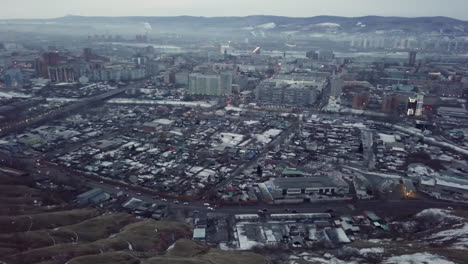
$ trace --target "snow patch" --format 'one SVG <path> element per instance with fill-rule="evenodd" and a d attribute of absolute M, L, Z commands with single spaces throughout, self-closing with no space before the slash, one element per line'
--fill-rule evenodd
<path fill-rule="evenodd" d="M 23 93 L 11 92 L 10 92 L 0 92 L 0 97 L 9 98 L 28 98 L 32 96 L 24 94 Z"/>
<path fill-rule="evenodd" d="M 432 216 L 443 219 L 458 220 L 462 220 L 462 218 L 460 217 L 455 216 L 451 214 L 451 211 L 442 209 L 434 208 L 432 209 L 427 209 L 422 211 L 415 216 L 418 218 L 423 217 Z"/>
<path fill-rule="evenodd" d="M 322 23 L 316 24 L 316 26 L 329 27 L 340 27 L 341 25 L 336 23 L 326 22 Z"/>
<path fill-rule="evenodd" d="M 458 228 L 441 231 L 431 236 L 430 239 L 437 239 L 441 242 L 450 240 L 459 239 L 467 240 L 466 238 L 468 235 L 468 223 L 464 223 L 466 224 L 460 224 L 453 226 Z"/>
<path fill-rule="evenodd" d="M 257 26 L 257 28 L 268 29 L 272 29 L 276 28 L 276 24 L 273 22 L 268 23 L 262 24 Z"/>
<path fill-rule="evenodd" d="M 375 248 L 369 248 L 361 249 L 359 250 L 360 254 L 366 256 L 370 254 L 380 254 L 384 253 L 384 248 L 381 248 L 377 247 Z"/>
<path fill-rule="evenodd" d="M 379 133 L 379 136 L 382 141 L 386 144 L 392 143 L 396 142 L 395 136 L 393 135 L 386 135 L 388 134 Z"/>
<path fill-rule="evenodd" d="M 454 262 L 446 260 L 446 259 L 439 256 L 427 253 L 417 253 L 415 254 L 409 255 L 405 255 L 392 257 L 388 259 L 384 262 L 382 263 L 389 264 L 413 264 L 417 263 L 434 264 L 455 264 Z"/>
<path fill-rule="evenodd" d="M 339 259 L 335 257 L 328 259 L 317 257 L 303 256 L 303 259 L 312 263 L 329 264 L 358 264 L 358 262 L 352 261 L 344 261 Z M 297 263 L 296 261 L 295 263 Z"/>

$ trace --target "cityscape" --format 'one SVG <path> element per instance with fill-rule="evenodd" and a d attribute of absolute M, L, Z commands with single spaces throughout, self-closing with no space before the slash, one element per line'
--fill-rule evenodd
<path fill-rule="evenodd" d="M 437 264 L 468 263 L 468 21 L 440 16 L 401 17 L 397 16 L 241 16 L 91 16 L 67 15 L 57 18 L 0 19 L 0 264 L 55 264 L 250 263 L 281 264 L 420 263 Z"/>

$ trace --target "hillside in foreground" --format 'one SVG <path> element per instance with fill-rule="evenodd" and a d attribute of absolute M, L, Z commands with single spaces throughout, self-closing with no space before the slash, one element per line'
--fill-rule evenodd
<path fill-rule="evenodd" d="M 0 263 L 15 264 L 64 264 L 110 263 L 147 264 L 160 263 L 167 264 L 190 263 L 198 264 L 223 263 L 241 263 L 245 264 L 268 263 L 265 258 L 257 254 L 222 251 L 200 244 L 191 241 L 192 231 L 186 224 L 174 222 L 158 221 L 150 219 L 140 219 L 126 213 L 116 213 L 94 208 L 77 208 L 56 197 L 49 191 L 44 191 L 22 184 L 25 183 L 0 174 L 0 243 Z"/>

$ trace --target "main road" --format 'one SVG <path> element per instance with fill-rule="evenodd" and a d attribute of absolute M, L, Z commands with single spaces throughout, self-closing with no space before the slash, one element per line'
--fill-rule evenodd
<path fill-rule="evenodd" d="M 74 174 L 73 171 L 57 166 L 52 166 L 50 163 L 39 161 L 39 163 L 48 167 L 37 168 L 37 160 L 24 160 L 29 164 L 25 167 L 30 170 L 34 169 L 39 176 L 64 180 L 72 178 L 78 182 L 84 182 L 88 188 L 100 188 L 104 191 L 114 196 L 119 193 L 142 200 L 149 203 L 166 204 L 171 208 L 189 210 L 203 212 L 216 212 L 230 214 L 255 214 L 261 211 L 268 213 L 289 213 L 293 212 L 302 213 L 321 213 L 331 210 L 339 214 L 358 214 L 364 211 L 372 211 L 383 215 L 412 213 L 431 208 L 447 208 L 452 207 L 456 209 L 468 210 L 468 204 L 456 203 L 430 199 L 413 200 L 409 199 L 401 200 L 383 200 L 349 201 L 320 201 L 296 204 L 274 204 L 261 203 L 247 204 L 243 203 L 224 205 L 211 209 L 208 207 L 216 207 L 212 205 L 205 205 L 211 201 L 197 200 L 190 200 L 185 204 L 181 201 L 175 199 L 165 198 L 149 190 L 144 191 L 141 187 L 121 182 L 116 182 L 106 179 L 101 179 L 97 177 L 84 177 L 84 174 Z"/>
<path fill-rule="evenodd" d="M 95 96 L 87 98 L 82 99 L 73 103 L 53 109 L 48 110 L 30 117 L 23 118 L 10 123 L 2 124 L 0 127 L 0 137 L 4 136 L 10 133 L 20 131 L 29 127 L 40 124 L 40 123 L 54 119 L 75 111 L 82 109 L 86 106 L 97 102 L 111 97 L 124 92 L 129 88 L 122 88 L 111 90 Z"/>

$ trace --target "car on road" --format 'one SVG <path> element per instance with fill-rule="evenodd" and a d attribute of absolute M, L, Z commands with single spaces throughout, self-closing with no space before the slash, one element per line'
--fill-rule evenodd
<path fill-rule="evenodd" d="M 269 211 L 267 210 L 269 209 L 264 208 L 260 211 L 265 212 Z"/>
<path fill-rule="evenodd" d="M 209 203 L 205 203 L 202 205 L 207 206 L 209 207 L 211 205 Z"/>
<path fill-rule="evenodd" d="M 207 207 L 207 210 L 213 211 L 214 209 L 215 208 L 209 207 Z"/>
<path fill-rule="evenodd" d="M 115 187 L 116 190 L 120 190 L 120 187 Z"/>
<path fill-rule="evenodd" d="M 174 200 L 173 202 L 174 204 L 178 204 L 181 203 L 177 200 Z"/>
<path fill-rule="evenodd" d="M 139 195 L 137 196 L 142 196 L 142 193 L 139 192 L 135 194 Z"/>
<path fill-rule="evenodd" d="M 101 181 L 98 183 L 102 184 L 105 182 Z"/>
<path fill-rule="evenodd" d="M 189 203 L 188 202 L 184 202 L 183 205 L 189 205 Z"/>
<path fill-rule="evenodd" d="M 162 199 L 163 202 L 167 202 L 167 199 Z"/>

